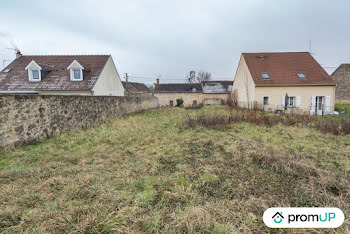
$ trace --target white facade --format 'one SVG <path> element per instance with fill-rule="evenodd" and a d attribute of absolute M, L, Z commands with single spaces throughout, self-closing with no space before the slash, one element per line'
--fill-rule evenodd
<path fill-rule="evenodd" d="M 124 96 L 124 88 L 121 81 L 119 74 L 112 58 L 113 57 L 110 57 L 105 65 L 105 66 L 101 73 L 92 90 L 92 92 L 94 96 Z"/>

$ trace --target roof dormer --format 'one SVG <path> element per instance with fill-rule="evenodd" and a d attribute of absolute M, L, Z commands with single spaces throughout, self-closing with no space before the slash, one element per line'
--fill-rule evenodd
<path fill-rule="evenodd" d="M 67 69 L 68 70 L 70 70 L 70 80 L 73 81 L 83 81 L 83 73 L 84 67 L 76 60 L 74 60 L 69 66 Z"/>
<path fill-rule="evenodd" d="M 42 69 L 40 65 L 33 60 L 27 65 L 28 66 L 24 69 L 28 71 L 28 77 L 30 82 L 40 82 L 42 77 L 41 75 L 42 71 Z"/>

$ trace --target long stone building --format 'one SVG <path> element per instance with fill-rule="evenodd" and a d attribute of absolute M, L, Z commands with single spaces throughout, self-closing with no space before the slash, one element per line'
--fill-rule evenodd
<path fill-rule="evenodd" d="M 176 106 L 176 100 L 182 98 L 184 101 L 183 105 L 186 107 L 191 106 L 195 106 L 200 104 L 209 105 L 220 105 L 226 103 L 227 98 L 229 93 L 231 92 L 233 81 L 206 81 L 199 83 L 160 83 L 159 79 L 157 79 L 154 92 L 154 96 L 158 98 L 160 106 Z"/>

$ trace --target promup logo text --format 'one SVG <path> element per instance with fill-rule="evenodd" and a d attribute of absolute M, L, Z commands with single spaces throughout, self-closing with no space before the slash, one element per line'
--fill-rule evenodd
<path fill-rule="evenodd" d="M 265 211 L 263 218 L 264 222 L 268 227 L 275 228 L 335 228 L 339 227 L 343 224 L 344 220 L 344 214 L 340 209 L 336 208 L 270 208 Z"/>

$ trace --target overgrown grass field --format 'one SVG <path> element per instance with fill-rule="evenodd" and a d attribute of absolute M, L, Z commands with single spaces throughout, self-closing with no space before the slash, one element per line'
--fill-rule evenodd
<path fill-rule="evenodd" d="M 21 147 L 8 151 L 0 151 L 0 232 L 90 232 L 192 232 L 223 233 L 240 232 L 251 233 L 274 232 L 327 232 L 350 233 L 350 135 L 325 134 L 313 128 L 298 126 L 275 125 L 271 127 L 242 122 L 215 128 L 197 127 L 183 128 L 187 118 L 202 113 L 228 113 L 225 107 L 208 107 L 200 110 L 170 109 L 153 110 L 133 115 L 107 123 L 95 128 L 69 133 L 32 145 Z M 333 230 L 280 230 L 267 228 L 262 221 L 263 213 L 268 207 L 290 207 L 339 207 L 345 214 L 345 223 L 340 228 Z"/>

